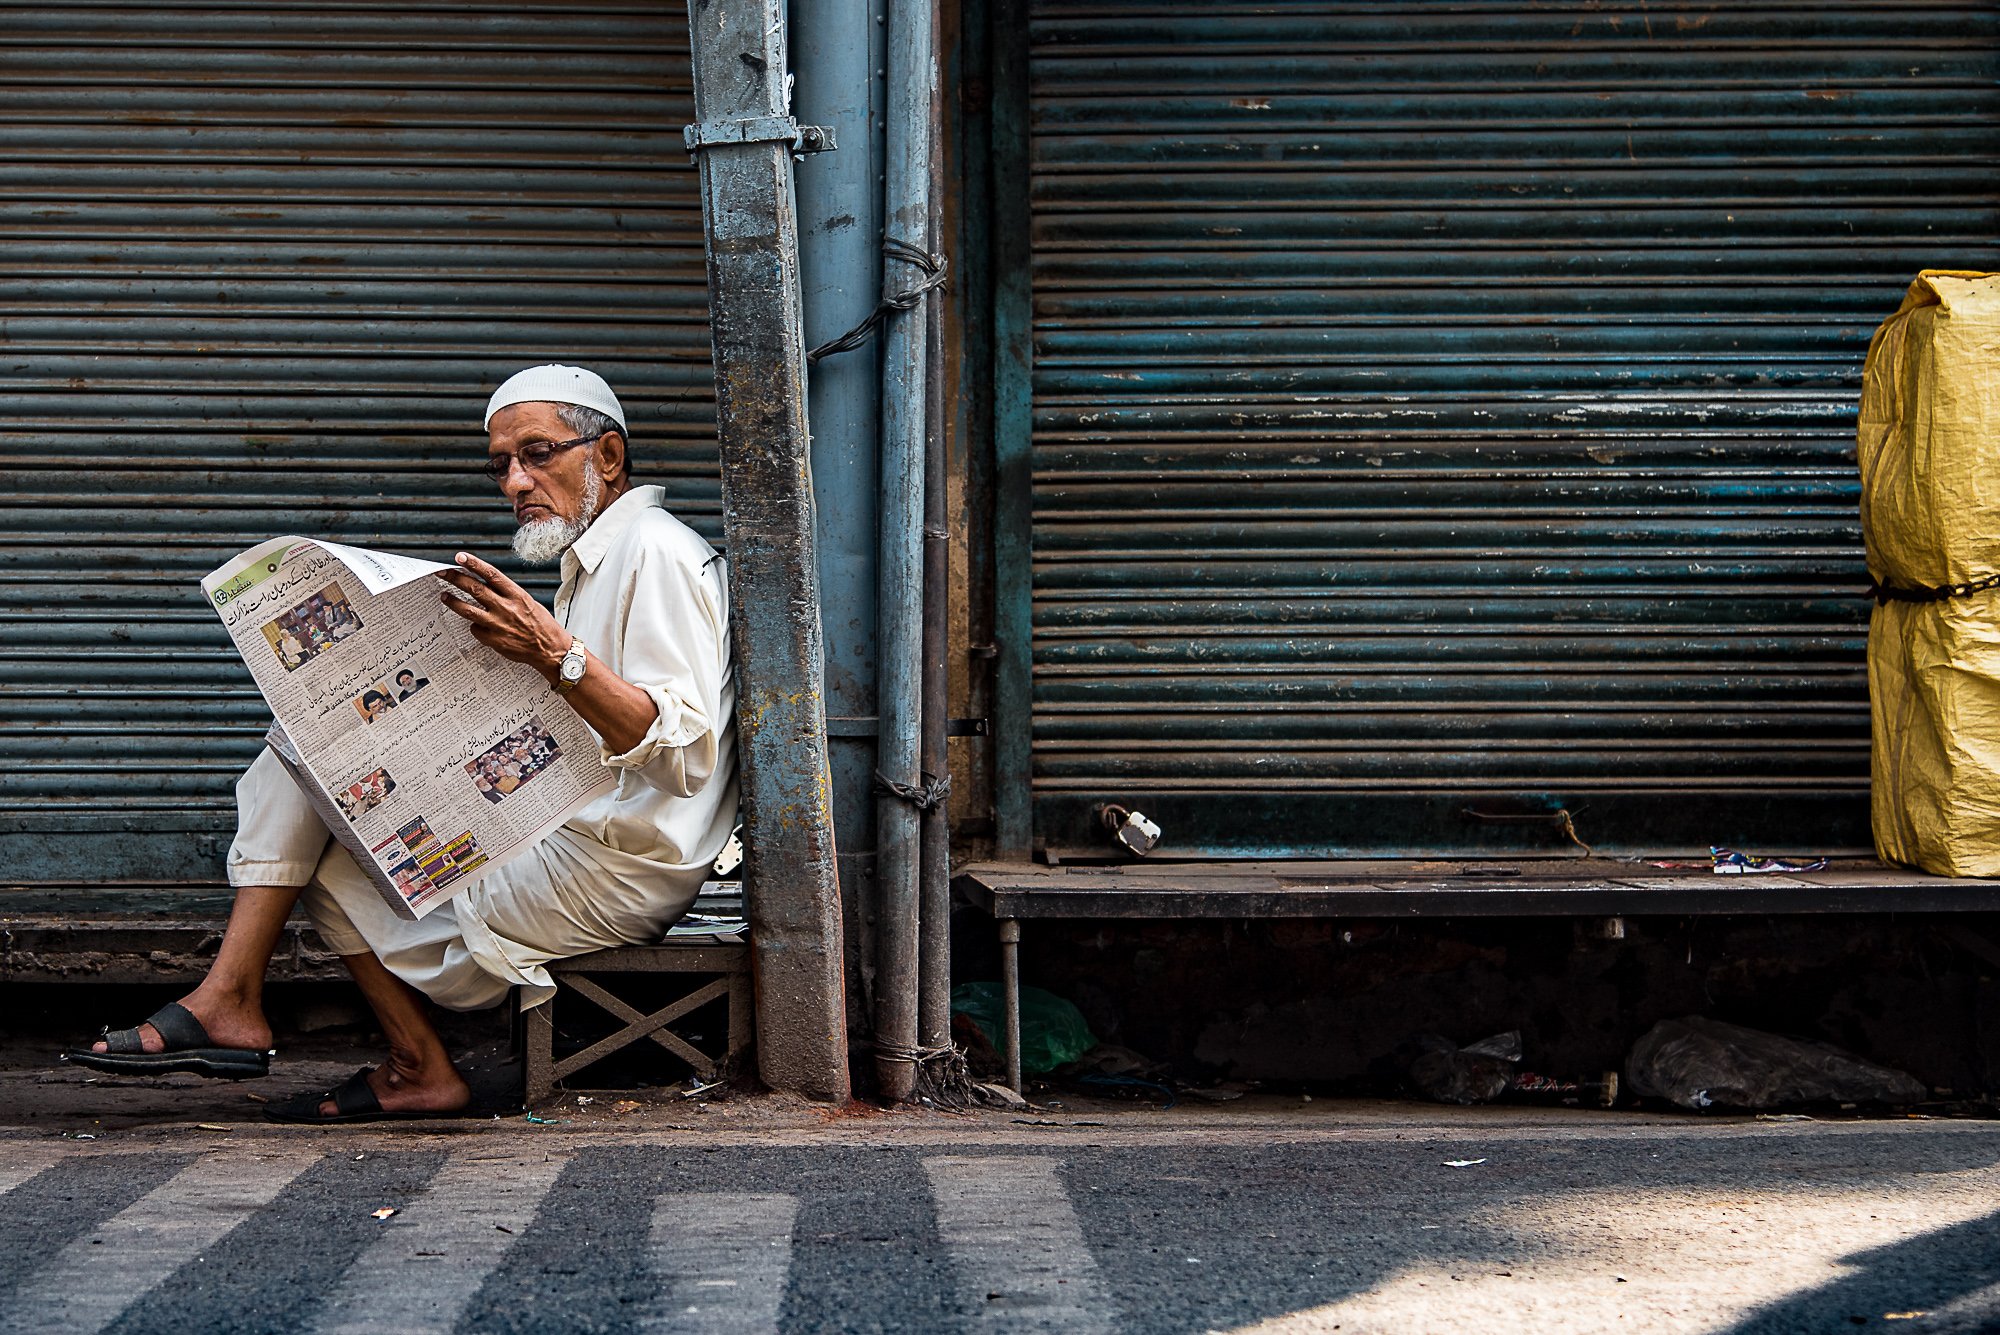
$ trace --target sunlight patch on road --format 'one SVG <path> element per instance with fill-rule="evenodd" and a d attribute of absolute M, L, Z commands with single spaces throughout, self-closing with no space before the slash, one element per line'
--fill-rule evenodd
<path fill-rule="evenodd" d="M 1455 1249 L 1453 1219 L 1406 1220 L 1409 1247 L 1435 1258 L 1406 1266 L 1390 1278 L 1349 1298 L 1237 1327 L 1230 1335 L 1408 1335 L 1412 1332 L 1545 1333 L 1552 1330 L 1609 1330 L 1694 1335 L 1726 1329 L 1762 1307 L 1852 1276 L 1857 1255 L 1958 1226 L 1992 1213 L 2000 1197 L 2000 1168 L 1986 1168 L 1874 1183 L 1866 1190 L 1677 1189 L 1563 1194 L 1557 1201 L 1474 1210 L 1462 1222 L 1479 1244 Z M 1874 1317 L 1920 1305 L 1891 1299 Z M 1981 1295 L 1968 1295 L 1951 1306 L 1977 1305 Z"/>

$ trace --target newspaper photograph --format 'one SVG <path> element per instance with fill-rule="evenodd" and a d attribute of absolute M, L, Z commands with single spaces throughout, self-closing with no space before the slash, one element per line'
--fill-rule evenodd
<path fill-rule="evenodd" d="M 616 777 L 602 764 L 595 735 L 539 673 L 482 645 L 440 598 L 457 595 L 433 576 L 447 565 L 323 541 L 283 536 L 250 549 L 204 578 L 201 585 L 264 696 L 275 720 L 267 741 L 396 914 L 415 920 L 513 858 L 614 786 Z"/>

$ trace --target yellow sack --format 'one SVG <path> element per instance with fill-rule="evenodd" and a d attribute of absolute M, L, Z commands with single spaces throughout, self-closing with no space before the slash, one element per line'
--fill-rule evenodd
<path fill-rule="evenodd" d="M 1858 443 L 1862 488 L 1861 512 L 1871 577 L 1887 588 L 1917 590 L 1976 583 L 2000 575 L 2000 275 L 1925 270 L 1871 341 L 1864 374 Z M 1871 620 L 1868 655 L 1873 739 L 1871 815 L 1880 857 L 1943 875 L 2000 876 L 2000 587 L 1934 600 L 1879 603 Z"/>

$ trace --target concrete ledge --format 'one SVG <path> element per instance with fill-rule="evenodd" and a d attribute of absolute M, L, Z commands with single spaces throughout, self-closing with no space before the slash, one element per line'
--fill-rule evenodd
<path fill-rule="evenodd" d="M 1513 859 L 1488 861 L 1208 862 L 1044 866 L 1024 863 L 978 863 L 962 870 L 953 883 L 960 898 L 1002 919 L 1171 919 L 1695 916 L 1722 915 L 2000 912 L 2000 881 L 1935 877 L 1862 859 L 1840 860 L 1819 872 L 1721 875 L 1705 869 L 1661 869 L 1646 863 L 1596 859 Z"/>
<path fill-rule="evenodd" d="M 36 886 L 0 887 L 0 982 L 188 983 L 203 977 L 219 946 L 231 899 L 224 886 Z M 338 958 L 325 949 L 304 915 L 294 915 L 280 941 L 269 976 L 274 981 L 333 981 L 348 977 Z"/>

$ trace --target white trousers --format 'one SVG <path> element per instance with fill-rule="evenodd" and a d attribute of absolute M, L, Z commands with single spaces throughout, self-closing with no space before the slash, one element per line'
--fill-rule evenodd
<path fill-rule="evenodd" d="M 540 1004 L 555 992 L 546 964 L 616 945 L 654 943 L 691 906 L 706 870 L 667 867 L 624 853 L 566 825 L 414 923 L 393 913 L 347 851 L 336 840 L 278 759 L 267 748 L 237 783 L 238 830 L 226 863 L 231 886 L 302 887 L 302 901 L 327 948 L 340 955 L 373 954 L 392 973 L 449 1010 L 477 1010 L 499 1004 L 513 985 L 525 987 L 529 1004 Z"/>

